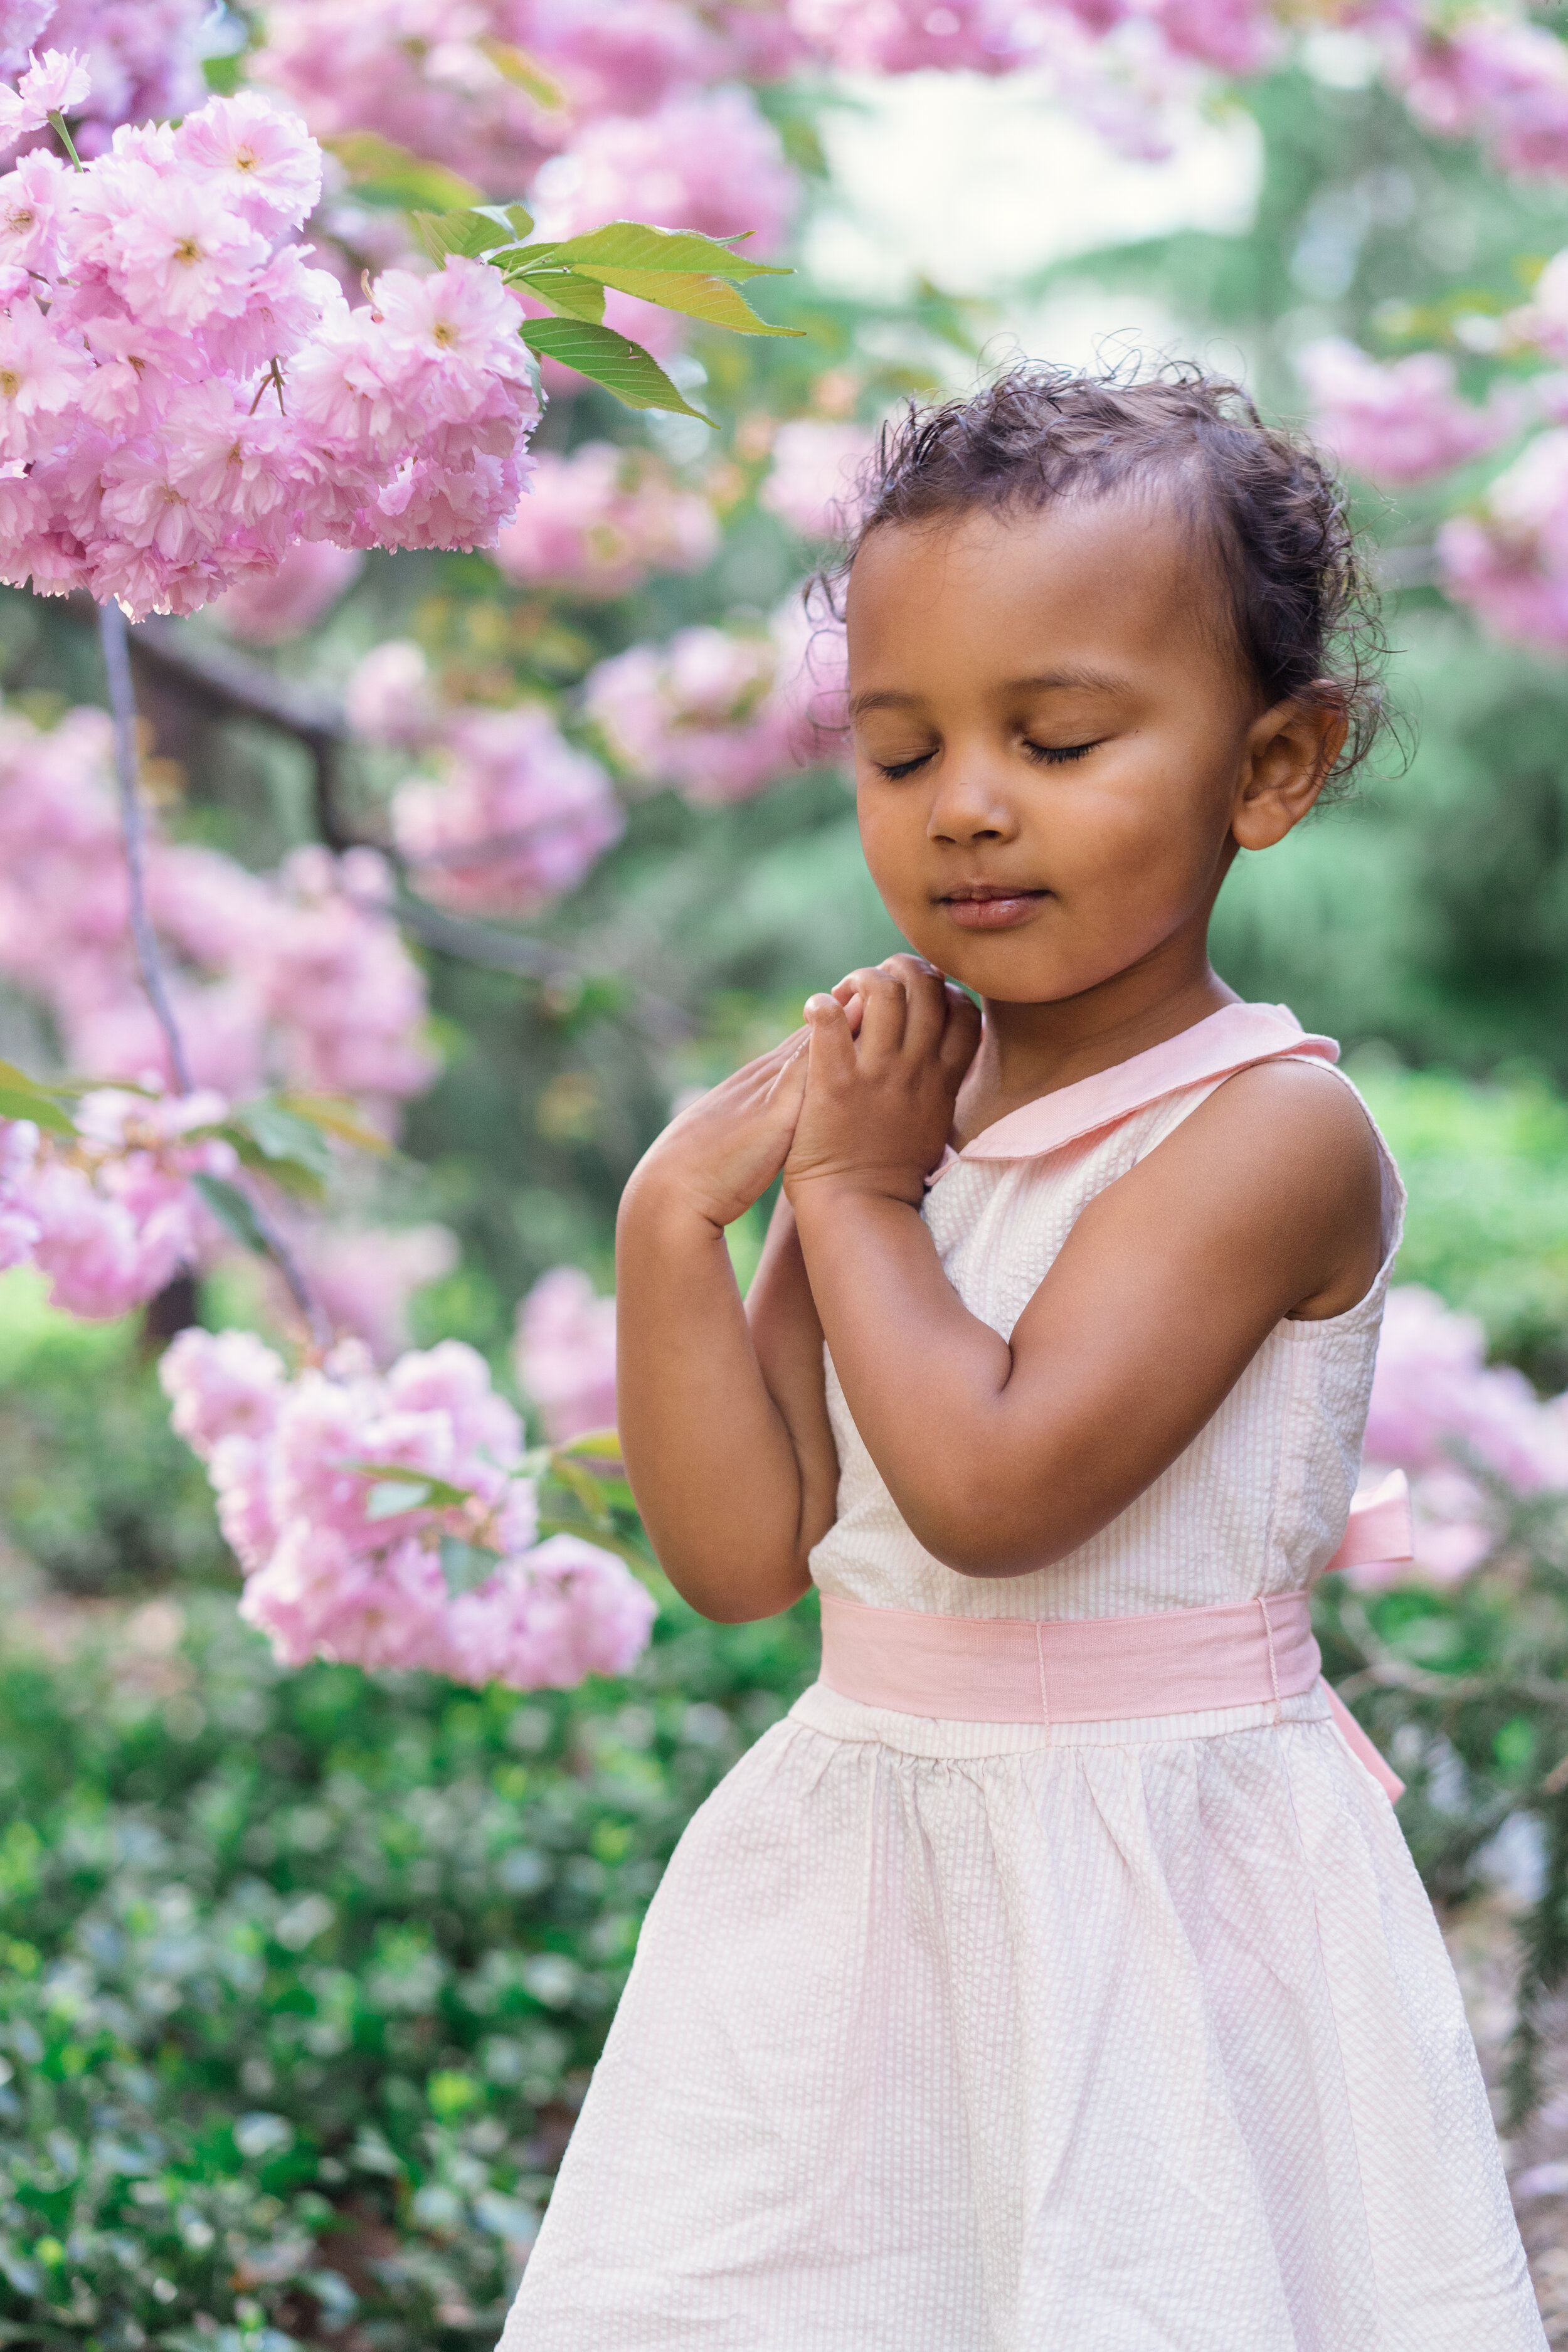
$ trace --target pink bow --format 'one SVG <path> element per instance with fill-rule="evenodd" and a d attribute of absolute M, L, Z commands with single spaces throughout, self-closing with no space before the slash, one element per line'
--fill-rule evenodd
<path fill-rule="evenodd" d="M 1413 1530 L 1408 1483 L 1404 1472 L 1394 1469 L 1374 1490 L 1352 1501 L 1345 1537 L 1327 1566 L 1327 1572 L 1364 1566 L 1406 1564 L 1414 1559 Z M 1394 1802 L 1403 1795 L 1405 1785 L 1330 1685 L 1324 1683 L 1337 1728 L 1349 1748 L 1382 1785 Z"/>

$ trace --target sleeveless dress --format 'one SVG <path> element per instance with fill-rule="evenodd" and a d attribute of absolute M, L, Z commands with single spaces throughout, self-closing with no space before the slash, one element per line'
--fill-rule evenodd
<path fill-rule="evenodd" d="M 502 2341 L 503 2352 L 1543 2352 L 1544 2342 L 1454 1973 L 1388 1800 L 1332 1727 L 1323 1686 L 1272 1704 L 1116 1723 L 951 1723 L 860 1706 L 818 1684 L 742 1759 L 689 1825 L 648 1913 L 635 1966 Z M 1344 1533 L 1404 1193 L 1380 1139 L 1385 1171 L 1384 1262 L 1368 1296 L 1337 1318 L 1279 1323 L 1197 1439 L 1132 1505 L 1088 1543 L 1046 1570 L 1002 1580 L 963 1577 L 925 1552 L 903 1523 L 826 1368 L 840 1476 L 837 1520 L 811 1558 L 816 1584 L 863 1604 L 956 1617 L 1100 1618 L 1272 1598 L 1308 1586 Z M 1161 1047 L 1016 1111 L 942 1162 L 923 1212 L 948 1277 L 974 1315 L 1007 1336 L 1084 1206 L 1163 1141 L 1236 1068 L 1283 1055 L 1336 1055 L 1282 1008 L 1233 1004 Z"/>

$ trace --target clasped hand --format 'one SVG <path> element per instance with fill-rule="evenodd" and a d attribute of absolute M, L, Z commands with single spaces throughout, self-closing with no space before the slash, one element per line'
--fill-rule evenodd
<path fill-rule="evenodd" d="M 675 1119 L 648 1153 L 637 1175 L 676 1184 L 715 1225 L 725 1226 L 742 1216 L 783 1170 L 786 1192 L 797 1202 L 805 1188 L 860 1190 L 920 1204 L 925 1175 L 940 1161 L 950 1133 L 957 1092 L 979 1043 L 980 1015 L 970 998 L 919 958 L 906 952 L 847 975 L 832 992 L 808 1000 L 805 1026 L 705 1095 Z"/>

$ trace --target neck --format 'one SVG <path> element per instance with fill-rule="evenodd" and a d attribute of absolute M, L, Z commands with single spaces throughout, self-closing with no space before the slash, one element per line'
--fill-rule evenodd
<path fill-rule="evenodd" d="M 981 1046 L 960 1098 L 958 1129 L 964 1141 L 1016 1108 L 1113 1066 L 1184 1032 L 1239 998 L 1214 971 L 1207 960 L 1206 942 L 1200 942 L 1197 954 L 1157 950 L 1152 957 L 1072 997 L 1034 1004 L 984 1000 L 984 1028 Z"/>

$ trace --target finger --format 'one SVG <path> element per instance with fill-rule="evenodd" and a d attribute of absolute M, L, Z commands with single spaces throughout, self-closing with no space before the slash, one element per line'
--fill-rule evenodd
<path fill-rule="evenodd" d="M 844 1008 L 829 994 L 817 994 L 808 999 L 805 1009 L 808 1031 L 808 1081 L 821 1079 L 834 1084 L 854 1079 L 857 1045 Z"/>
<path fill-rule="evenodd" d="M 907 995 L 901 978 L 879 967 L 865 969 L 854 974 L 865 1007 L 857 1042 L 861 1052 L 877 1057 L 896 1055 L 902 1045 L 907 1010 Z"/>
<path fill-rule="evenodd" d="M 805 1096 L 809 1068 L 809 1030 L 803 1030 L 792 1043 L 793 1050 L 775 1075 L 769 1088 L 767 1098 L 769 1108 L 785 1123 L 792 1139 Z"/>
<path fill-rule="evenodd" d="M 905 988 L 906 1013 L 902 1043 L 906 1053 L 922 1056 L 935 1055 L 940 1046 L 948 1017 L 942 980 L 931 965 L 912 954 L 903 953 L 888 960 L 885 967 Z"/>
<path fill-rule="evenodd" d="M 983 1024 L 980 1011 L 967 993 L 950 982 L 942 988 L 945 1024 L 937 1054 L 944 1073 L 955 1083 L 961 1080 L 972 1064 L 979 1045 Z"/>

